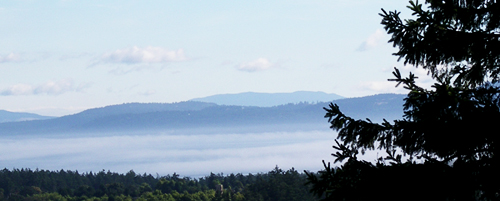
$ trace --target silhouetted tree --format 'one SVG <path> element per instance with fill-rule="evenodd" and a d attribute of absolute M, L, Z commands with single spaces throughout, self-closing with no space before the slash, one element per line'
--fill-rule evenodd
<path fill-rule="evenodd" d="M 402 119 L 391 122 L 374 123 L 370 119 L 358 120 L 349 117 L 342 113 L 337 105 L 331 103 L 327 109 L 326 117 L 331 124 L 331 128 L 338 131 L 337 144 L 333 147 L 338 150 L 333 155 L 336 163 L 347 160 L 342 166 L 335 168 L 324 162 L 325 169 L 317 173 L 307 173 L 309 182 L 313 185 L 312 192 L 324 200 L 425 200 L 498 200 L 500 196 L 500 166 L 498 142 L 500 137 L 497 125 L 500 120 L 500 92 L 498 83 L 500 78 L 500 3 L 495 0 L 426 0 L 424 5 L 411 0 L 408 7 L 413 13 L 414 18 L 402 20 L 398 11 L 388 12 L 382 9 L 382 23 L 388 33 L 392 35 L 390 40 L 399 50 L 394 54 L 408 64 L 428 70 L 435 82 L 430 90 L 417 86 L 415 74 L 410 73 L 408 77 L 403 77 L 397 68 L 393 73 L 397 85 L 402 85 L 409 91 L 404 104 L 404 115 Z M 387 153 L 387 157 L 382 157 L 374 164 L 358 159 L 357 155 L 370 150 L 381 150 Z"/>

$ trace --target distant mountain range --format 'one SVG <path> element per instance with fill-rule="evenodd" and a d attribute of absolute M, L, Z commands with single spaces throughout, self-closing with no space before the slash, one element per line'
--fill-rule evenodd
<path fill-rule="evenodd" d="M 176 103 L 131 103 L 91 109 L 72 115 L 42 120 L 11 122 L 0 123 L 0 136 L 59 134 L 68 135 L 72 133 L 84 134 L 114 132 L 126 132 L 152 130 L 199 130 L 205 132 L 212 130 L 217 133 L 223 130 L 234 132 L 270 131 L 327 129 L 329 125 L 324 117 L 325 113 L 322 107 L 327 107 L 330 101 L 326 102 L 292 103 L 269 107 L 225 105 L 195 101 L 188 101 Z M 369 118 L 374 121 L 380 121 L 383 117 L 389 120 L 401 118 L 404 95 L 394 94 L 381 94 L 367 97 L 340 99 L 334 101 L 346 115 L 356 118 Z"/>
<path fill-rule="evenodd" d="M 0 123 L 9 122 L 25 121 L 32 120 L 40 120 L 53 118 L 55 117 L 43 116 L 37 114 L 21 112 L 11 112 L 4 110 L 0 110 Z"/>
<path fill-rule="evenodd" d="M 341 96 L 333 93 L 330 94 L 322 92 L 298 91 L 297 92 L 287 93 L 263 93 L 249 92 L 234 94 L 226 94 L 216 95 L 200 98 L 191 99 L 190 101 L 194 101 L 207 102 L 215 103 L 219 105 L 228 105 L 249 106 L 268 107 L 281 105 L 291 103 L 298 103 L 305 102 L 309 103 L 324 102 L 329 102 L 335 100 L 345 98 Z"/>

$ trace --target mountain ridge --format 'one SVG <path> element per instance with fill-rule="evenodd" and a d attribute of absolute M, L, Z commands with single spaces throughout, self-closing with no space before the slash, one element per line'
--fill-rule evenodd
<path fill-rule="evenodd" d="M 205 97 L 190 99 L 190 101 L 195 101 L 208 102 L 215 103 L 219 105 L 228 105 L 249 106 L 268 107 L 286 104 L 290 103 L 311 102 L 326 102 L 341 99 L 345 97 L 332 93 L 305 91 L 295 91 L 297 92 L 285 93 L 270 93 L 248 92 L 232 94 L 219 94 Z"/>
<path fill-rule="evenodd" d="M 0 123 L 9 122 L 29 121 L 32 120 L 40 120 L 54 118 L 54 117 L 49 116 L 45 116 L 32 113 L 22 112 L 13 112 L 5 110 L 0 110 Z"/>
<path fill-rule="evenodd" d="M 219 105 L 212 103 L 187 101 L 176 103 L 129 103 L 89 109 L 79 113 L 51 119 L 33 121 L 0 123 L 0 135 L 29 135 L 80 133 L 107 132 L 122 132 L 147 130 L 221 128 L 225 129 L 246 127 L 267 128 L 274 130 L 328 128 L 328 121 L 324 118 L 325 112 L 322 107 L 327 107 L 330 102 L 305 103 L 287 104 L 269 107 L 245 106 L 235 106 Z M 380 94 L 371 96 L 356 98 L 340 99 L 333 102 L 339 105 L 341 109 L 345 114 L 354 118 L 369 118 L 375 121 L 379 121 L 383 118 L 391 119 L 402 118 L 402 107 L 404 95 L 392 94 Z"/>

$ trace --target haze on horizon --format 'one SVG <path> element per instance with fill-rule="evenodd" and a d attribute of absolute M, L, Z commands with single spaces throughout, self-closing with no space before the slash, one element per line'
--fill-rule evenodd
<path fill-rule="evenodd" d="M 83 172 L 97 172 L 102 170 L 123 173 L 133 170 L 138 173 L 157 174 L 164 175 L 177 173 L 183 176 L 197 177 L 209 175 L 211 171 L 217 173 L 240 173 L 244 174 L 266 172 L 277 166 L 286 169 L 294 168 L 301 171 L 306 170 L 317 171 L 322 168 L 321 160 L 330 158 L 332 132 L 325 129 L 316 131 L 300 132 L 271 132 L 236 134 L 232 133 L 187 135 L 170 131 L 160 132 L 149 132 L 145 134 L 137 135 L 127 134 L 118 136 L 70 137 L 65 138 L 35 137 L 31 136 L 25 137 L 4 138 L 0 139 L 0 160 L 4 168 L 10 169 L 19 168 L 25 168 L 56 171 L 62 169 Z"/>
<path fill-rule="evenodd" d="M 3 1 L 0 5 L 1 26 L 0 41 L 0 109 L 54 116 L 76 113 L 85 109 L 132 102 L 157 102 L 166 103 L 183 101 L 218 94 L 231 94 L 245 92 L 272 92 L 319 91 L 337 94 L 346 97 L 356 97 L 390 92 L 405 93 L 402 88 L 394 88 L 394 83 L 387 82 L 393 67 L 403 68 L 403 74 L 411 70 L 421 78 L 425 77 L 425 72 L 411 67 L 405 67 L 391 54 L 396 50 L 386 42 L 389 38 L 380 24 L 380 9 L 403 11 L 403 17 L 411 14 L 405 7 L 408 2 L 383 0 L 329 1 L 322 0 L 268 1 L 96 1 L 52 0 L 48 1 Z"/>

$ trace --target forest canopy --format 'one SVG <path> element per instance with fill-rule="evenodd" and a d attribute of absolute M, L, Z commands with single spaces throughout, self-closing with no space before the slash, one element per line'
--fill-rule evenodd
<path fill-rule="evenodd" d="M 6 169 L 0 170 L 0 200 L 58 200 L 62 201 L 83 200 L 103 201 L 118 200 L 164 200 L 173 201 L 177 200 L 190 201 L 227 201 L 231 200 L 236 201 L 311 201 L 316 199 L 309 192 L 309 186 L 305 186 L 306 175 L 294 169 L 284 170 L 276 167 L 267 173 L 261 173 L 244 175 L 240 173 L 225 175 L 221 173 L 216 174 L 211 173 L 207 176 L 199 178 L 182 177 L 175 173 L 171 175 L 162 176 L 147 174 L 137 174 L 132 170 L 124 174 L 106 171 L 79 173 L 78 171 L 64 170 L 57 171 L 22 169 L 16 169 L 10 170 Z"/>

